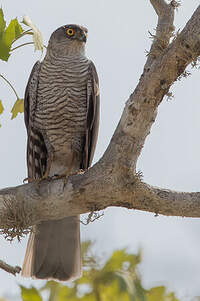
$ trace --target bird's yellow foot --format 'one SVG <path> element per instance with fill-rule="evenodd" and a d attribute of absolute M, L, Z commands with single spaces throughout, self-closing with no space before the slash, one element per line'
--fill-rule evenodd
<path fill-rule="evenodd" d="M 69 176 L 74 175 L 83 174 L 85 171 L 81 169 L 75 172 L 71 173 L 69 171 L 66 173 L 58 175 L 56 174 L 51 178 L 54 179 L 62 179 L 63 177 L 64 181 L 64 188 L 66 184 L 67 184 Z"/>
<path fill-rule="evenodd" d="M 57 179 L 55 180 L 60 179 L 62 179 L 63 177 L 64 181 L 64 187 L 66 185 L 69 175 L 70 174 L 65 174 L 57 175 L 57 174 L 53 176 L 52 179 Z"/>
<path fill-rule="evenodd" d="M 48 176 L 43 176 L 42 178 L 38 179 L 36 179 L 28 177 L 23 180 L 23 182 L 24 184 L 27 180 L 29 183 L 33 183 L 34 182 L 39 185 L 43 180 L 48 180 L 49 182 L 52 178 Z"/>
<path fill-rule="evenodd" d="M 35 179 L 35 181 L 38 185 L 42 184 L 40 183 L 45 180 L 49 181 L 53 178 L 47 175 L 45 175 L 39 179 Z"/>

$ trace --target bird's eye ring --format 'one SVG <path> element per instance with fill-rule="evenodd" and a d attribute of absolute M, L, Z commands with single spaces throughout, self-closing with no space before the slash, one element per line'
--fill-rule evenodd
<path fill-rule="evenodd" d="M 75 32 L 75 30 L 71 28 L 68 28 L 66 31 L 67 35 L 69 36 L 73 36 Z"/>

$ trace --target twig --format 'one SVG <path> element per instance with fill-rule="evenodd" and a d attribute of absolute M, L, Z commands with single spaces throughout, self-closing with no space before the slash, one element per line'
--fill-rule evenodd
<path fill-rule="evenodd" d="M 101 215 L 100 213 L 93 211 L 91 211 L 88 216 L 86 219 L 85 217 L 85 221 L 87 222 L 84 222 L 80 220 L 80 221 L 83 225 L 87 225 L 91 222 L 93 222 L 98 219 L 104 215 L 104 213 L 103 211 Z"/>
<path fill-rule="evenodd" d="M 15 277 L 17 273 L 20 273 L 21 269 L 19 266 L 12 267 L 14 266 L 9 265 L 3 261 L 1 259 L 0 262 L 0 268 L 11 274 L 13 274 Z"/>
<path fill-rule="evenodd" d="M 0 75 L 0 76 L 3 80 L 7 82 L 7 83 L 11 88 L 15 94 L 18 100 L 19 98 L 19 97 L 15 89 L 11 83 L 1 74 Z"/>
<path fill-rule="evenodd" d="M 34 44 L 34 42 L 26 42 L 28 43 L 24 43 L 15 47 L 10 50 L 11 51 L 13 51 L 19 48 L 27 45 Z"/>
<path fill-rule="evenodd" d="M 13 40 L 12 44 L 22 37 L 28 34 L 29 35 L 33 35 L 33 33 L 32 31 L 31 33 L 32 29 L 28 29 L 30 30 L 25 31 L 19 36 Z"/>
<path fill-rule="evenodd" d="M 28 43 L 24 43 L 15 47 L 10 50 L 11 51 L 13 51 L 19 48 L 27 45 L 34 44 L 34 42 L 26 42 Z M 47 46 L 45 45 L 42 46 L 47 49 Z"/>

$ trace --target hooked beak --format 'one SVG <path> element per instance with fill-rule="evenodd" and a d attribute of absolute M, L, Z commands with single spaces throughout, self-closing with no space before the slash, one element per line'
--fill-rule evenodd
<path fill-rule="evenodd" d="M 80 38 L 81 41 L 86 42 L 87 40 L 87 33 L 84 32 L 84 34 L 83 32 Z"/>

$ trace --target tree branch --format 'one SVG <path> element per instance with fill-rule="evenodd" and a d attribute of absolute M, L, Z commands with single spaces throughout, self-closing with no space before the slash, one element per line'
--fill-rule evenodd
<path fill-rule="evenodd" d="M 150 0 L 151 3 L 158 16 L 164 15 L 164 14 L 168 14 L 168 9 L 169 5 L 163 0 Z M 165 12 L 166 10 L 166 13 Z"/>
<path fill-rule="evenodd" d="M 12 267 L 14 266 L 9 265 L 3 261 L 1 259 L 0 262 L 0 268 L 4 270 L 9 273 L 13 274 L 15 277 L 17 273 L 20 273 L 21 269 L 19 266 Z"/>
<path fill-rule="evenodd" d="M 158 16 L 158 22 L 156 30 L 156 35 L 152 35 L 150 36 L 154 39 L 149 53 L 147 61 L 145 65 L 144 69 L 148 69 L 154 61 L 159 55 L 162 55 L 163 51 L 168 47 L 170 39 L 173 35 L 174 29 L 175 29 L 173 24 L 174 20 L 174 11 L 175 7 L 174 2 L 176 1 L 171 1 L 169 5 L 163 0 L 150 0 L 151 3 L 155 11 Z"/>
<path fill-rule="evenodd" d="M 158 106 L 168 92 L 171 86 L 180 76 L 191 62 L 196 60 L 200 54 L 200 5 L 197 9 L 183 30 L 171 44 L 169 44 L 173 23 L 174 13 L 173 0 L 169 5 L 162 1 L 150 0 L 159 17 L 156 35 L 152 46 L 151 53 L 152 58 L 148 57 L 143 73 L 135 90 L 128 100 L 120 121 L 109 145 L 99 162 L 82 175 L 70 176 L 65 187 L 62 180 L 43 181 L 40 186 L 34 183 L 6 189 L 0 191 L 0 228 L 4 229 L 4 234 L 12 238 L 16 236 L 20 237 L 28 227 L 41 221 L 61 218 L 72 215 L 76 215 L 92 211 L 102 210 L 109 206 L 117 206 L 154 212 L 158 214 L 194 217 L 200 217 L 200 192 L 192 193 L 177 192 L 153 187 L 141 182 L 140 178 L 136 173 L 136 164 L 146 139 L 155 120 Z M 165 36 L 167 42 L 161 52 L 155 53 L 156 43 L 164 38 Z"/>
<path fill-rule="evenodd" d="M 159 214 L 178 216 L 196 217 L 200 217 L 200 192 L 195 192 L 189 193 L 172 191 L 151 186 L 141 182 L 136 176 L 129 177 L 124 173 L 124 179 L 113 180 L 107 169 L 102 176 L 99 172 L 101 167 L 97 165 L 83 175 L 71 176 L 63 190 L 63 179 L 43 182 L 39 189 L 37 184 L 32 183 L 12 188 L 8 188 L 0 191 L 0 228 L 9 229 L 8 234 L 13 239 L 19 231 L 15 229 L 26 229 L 30 226 L 39 223 L 40 221 L 57 219 L 72 215 L 83 214 L 95 210 L 101 210 L 110 206 L 123 207 L 130 209 L 135 209 L 152 212 Z M 98 174 L 94 174 L 95 169 Z"/>

